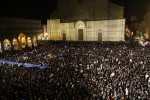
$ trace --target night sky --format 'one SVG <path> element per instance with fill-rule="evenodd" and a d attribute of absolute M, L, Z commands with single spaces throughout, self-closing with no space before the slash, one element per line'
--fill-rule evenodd
<path fill-rule="evenodd" d="M 56 0 L 29 0 L 31 1 L 27 0 L 23 1 L 24 0 L 0 0 L 0 16 L 4 16 L 17 17 L 26 18 L 37 19 L 44 20 L 48 19 L 50 14 L 57 8 L 57 5 Z M 120 5 L 125 7 L 125 12 L 124 14 L 126 19 L 129 20 L 130 16 L 134 15 L 139 17 L 137 18 L 139 19 L 143 18 L 143 16 L 148 9 L 149 2 L 150 0 L 109 0 L 112 2 Z"/>
<path fill-rule="evenodd" d="M 47 20 L 45 19 L 49 18 L 50 13 L 54 11 L 56 9 L 57 5 L 56 0 L 29 0 L 31 1 L 27 0 L 19 0 L 21 1 L 17 0 L 0 0 L 0 16 L 7 16 L 14 17 L 29 18 L 34 19 Z"/>

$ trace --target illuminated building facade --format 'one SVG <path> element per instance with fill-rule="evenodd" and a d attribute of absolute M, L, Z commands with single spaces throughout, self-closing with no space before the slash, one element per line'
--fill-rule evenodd
<path fill-rule="evenodd" d="M 148 39 L 150 39 L 150 22 L 149 24 L 150 20 L 150 7 L 149 9 L 146 13 L 144 17 L 143 25 L 144 29 L 144 36 Z"/>
<path fill-rule="evenodd" d="M 1 33 L 0 40 L 0 52 L 1 52 L 9 50 L 20 50 L 26 47 L 30 47 L 35 46 L 37 45 L 37 41 L 38 37 L 42 32 L 41 22 L 40 20 L 26 19 L 20 18 L 4 17 L 0 17 L 0 35 Z"/>
<path fill-rule="evenodd" d="M 50 19 L 47 20 L 47 27 L 48 39 L 53 40 L 60 40 L 87 41 L 124 41 L 125 21 L 124 16 L 123 18 L 124 8 L 115 4 L 108 2 L 108 0 L 58 0 L 58 6 L 57 10 L 53 12 L 50 16 Z"/>
<path fill-rule="evenodd" d="M 47 24 L 42 24 L 42 33 L 41 40 L 48 40 L 48 39 L 47 26 Z"/>

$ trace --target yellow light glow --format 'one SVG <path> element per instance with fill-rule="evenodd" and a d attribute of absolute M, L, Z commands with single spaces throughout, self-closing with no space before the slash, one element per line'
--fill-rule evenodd
<path fill-rule="evenodd" d="M 81 28 L 84 26 L 81 24 L 80 23 L 78 27 Z"/>
<path fill-rule="evenodd" d="M 4 42 L 4 49 L 6 50 L 10 50 L 11 48 L 11 44 L 9 40 L 7 39 L 5 39 Z"/>

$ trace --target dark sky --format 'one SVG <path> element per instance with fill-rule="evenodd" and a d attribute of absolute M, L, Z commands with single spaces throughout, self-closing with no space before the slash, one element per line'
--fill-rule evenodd
<path fill-rule="evenodd" d="M 124 15 L 128 22 L 130 20 L 130 16 L 137 16 L 138 21 L 139 20 L 143 19 L 144 14 L 148 11 L 148 7 L 149 7 L 150 0 L 109 0 L 111 1 L 118 4 L 122 6 L 124 6 L 125 10 L 124 8 Z"/>
<path fill-rule="evenodd" d="M 47 20 L 45 19 L 49 18 L 50 13 L 56 9 L 56 4 L 57 6 L 56 0 L 24 0 L 0 0 L 0 16 L 4 16 L 17 17 L 22 17 L 36 19 Z M 147 10 L 149 3 L 150 0 L 109 0 L 120 5 L 124 6 L 125 8 L 125 18 L 130 19 L 128 18 L 132 15 L 136 15 L 139 18 L 143 16 Z"/>
<path fill-rule="evenodd" d="M 48 18 L 50 13 L 56 9 L 56 4 L 57 6 L 56 0 L 0 0 L 0 16 L 6 16 L 15 17 L 19 17 L 35 19 L 39 19 L 44 20 Z"/>

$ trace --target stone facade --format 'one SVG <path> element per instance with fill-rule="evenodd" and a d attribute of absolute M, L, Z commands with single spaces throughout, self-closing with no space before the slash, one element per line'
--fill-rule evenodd
<path fill-rule="evenodd" d="M 149 9 L 144 16 L 143 25 L 144 34 L 147 39 L 150 39 L 150 22 L 149 24 L 150 20 L 150 7 Z"/>
<path fill-rule="evenodd" d="M 112 20 L 93 21 L 79 21 L 67 23 L 60 23 L 60 19 L 55 19 L 53 20 L 49 20 L 47 24 L 49 28 L 49 30 L 48 30 L 50 34 L 49 35 L 49 39 L 52 40 L 63 40 L 65 38 L 66 38 L 65 40 L 79 40 L 79 34 L 83 34 L 83 39 L 80 40 L 89 41 L 123 41 L 124 39 L 124 25 L 125 21 L 124 19 Z M 83 32 L 79 33 L 79 30 Z M 64 34 L 65 36 L 65 37 L 63 36 Z"/>
<path fill-rule="evenodd" d="M 62 0 L 58 0 L 58 9 L 49 17 L 51 18 L 47 20 L 47 26 L 48 38 L 51 40 L 74 40 L 93 41 L 124 41 L 124 35 L 125 23 L 125 19 L 123 19 L 123 12 L 124 8 L 122 7 L 108 2 L 108 0 Z"/>
<path fill-rule="evenodd" d="M 110 8 L 109 13 L 109 19 L 121 19 L 125 17 L 123 17 L 124 15 L 124 8 L 115 4 L 111 3 L 109 3 L 109 10 Z"/>
<path fill-rule="evenodd" d="M 59 16 L 61 20 L 61 22 L 66 22 L 71 21 L 84 19 L 89 20 L 98 20 L 107 19 L 108 17 L 108 0 L 58 0 L 58 9 L 57 9 L 59 13 Z"/>

